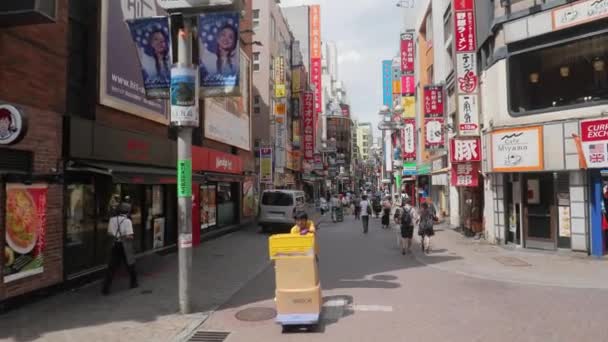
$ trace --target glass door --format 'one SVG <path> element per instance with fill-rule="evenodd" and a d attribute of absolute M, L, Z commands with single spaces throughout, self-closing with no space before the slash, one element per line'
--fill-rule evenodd
<path fill-rule="evenodd" d="M 66 229 L 65 252 L 65 262 L 66 274 L 74 274 L 91 268 L 97 266 L 95 255 L 96 250 L 95 245 L 96 238 L 95 233 L 95 199 L 94 188 L 92 184 L 69 184 L 66 188 Z"/>
<path fill-rule="evenodd" d="M 555 204 L 555 191 L 553 173 L 527 174 L 525 181 L 525 186 L 526 193 L 524 197 L 525 202 L 526 232 L 526 247 L 530 248 L 547 249 L 552 250 L 556 248 L 555 218 L 557 213 L 557 208 Z"/>

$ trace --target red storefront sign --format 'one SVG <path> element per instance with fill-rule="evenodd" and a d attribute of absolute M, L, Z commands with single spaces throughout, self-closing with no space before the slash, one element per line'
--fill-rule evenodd
<path fill-rule="evenodd" d="M 424 111 L 425 117 L 432 117 L 443 116 L 444 112 L 443 86 L 426 86 L 424 89 Z"/>
<path fill-rule="evenodd" d="M 402 157 L 405 162 L 412 161 L 416 161 L 417 156 L 416 149 L 416 118 L 408 118 L 403 120 L 404 124 L 404 128 L 402 131 Z"/>
<path fill-rule="evenodd" d="M 404 74 L 414 73 L 414 58 L 415 54 L 414 47 L 414 34 L 411 32 L 401 33 L 401 43 L 400 47 L 401 59 L 401 72 Z"/>
<path fill-rule="evenodd" d="M 460 11 L 456 11 L 455 14 L 454 24 L 455 26 L 455 40 L 456 52 L 476 52 L 476 45 L 475 22 L 474 12 L 471 8 L 471 10 Z"/>
<path fill-rule="evenodd" d="M 451 139 L 450 143 L 451 152 L 450 150 L 451 158 L 451 163 L 481 162 L 481 143 L 480 138 L 473 138 L 471 139 Z"/>
<path fill-rule="evenodd" d="M 582 142 L 604 141 L 608 141 L 608 119 L 600 119 L 596 120 L 582 121 L 581 124 L 581 138 Z"/>
<path fill-rule="evenodd" d="M 402 76 L 401 81 L 402 84 L 401 89 L 401 94 L 404 96 L 414 96 L 416 91 L 415 86 L 415 77 L 412 75 L 405 75 L 407 76 Z"/>
<path fill-rule="evenodd" d="M 451 174 L 451 184 L 458 187 L 477 187 L 479 184 L 479 169 L 480 171 L 479 163 L 462 163 L 452 165 Z"/>
<path fill-rule="evenodd" d="M 321 75 L 322 71 L 321 66 L 321 58 L 311 59 L 311 82 L 314 86 L 314 95 L 315 93 L 314 103 L 315 113 L 321 113 L 323 109 L 322 102 L 322 84 Z"/>
<path fill-rule="evenodd" d="M 473 10 L 473 4 L 474 0 L 454 0 L 454 10 L 458 11 L 467 10 Z"/>
<path fill-rule="evenodd" d="M 304 92 L 303 97 L 303 143 L 304 159 L 308 162 L 312 162 L 315 147 L 314 130 L 315 125 L 314 104 L 314 92 Z"/>
<path fill-rule="evenodd" d="M 192 146 L 192 165 L 193 171 L 204 171 L 234 174 L 241 174 L 243 170 L 242 160 L 237 156 L 207 148 L 204 147 Z"/>

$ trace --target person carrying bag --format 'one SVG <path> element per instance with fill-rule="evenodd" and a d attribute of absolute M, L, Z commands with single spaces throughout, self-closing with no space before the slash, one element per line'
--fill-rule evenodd
<path fill-rule="evenodd" d="M 102 293 L 104 296 L 109 294 L 114 275 L 118 267 L 124 262 L 130 277 L 130 288 L 137 288 L 138 284 L 135 266 L 135 259 L 133 243 L 133 231 L 132 222 L 127 215 L 130 211 L 131 207 L 129 203 L 121 203 L 118 209 L 118 215 L 111 217 L 108 224 L 108 233 L 113 239 L 107 271 L 103 284 Z"/>

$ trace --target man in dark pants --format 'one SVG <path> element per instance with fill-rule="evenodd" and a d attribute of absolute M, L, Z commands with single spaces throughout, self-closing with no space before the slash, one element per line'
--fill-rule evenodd
<path fill-rule="evenodd" d="M 371 208 L 370 204 L 367 200 L 367 196 L 363 194 L 360 204 L 360 213 L 363 226 L 363 233 L 367 235 L 369 222 L 369 217 L 371 213 Z"/>
<path fill-rule="evenodd" d="M 135 268 L 135 261 L 133 247 L 133 230 L 132 223 L 128 216 L 131 208 L 130 204 L 126 203 L 121 203 L 118 209 L 118 215 L 111 217 L 108 224 L 108 234 L 114 239 L 111 250 L 110 258 L 107 271 L 102 290 L 102 294 L 107 295 L 109 294 L 114 274 L 116 270 L 123 262 L 127 268 L 130 278 L 130 288 L 134 288 L 138 287 L 138 283 Z"/>

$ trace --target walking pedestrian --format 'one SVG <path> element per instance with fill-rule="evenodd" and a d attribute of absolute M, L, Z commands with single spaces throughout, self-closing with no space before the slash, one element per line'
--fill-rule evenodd
<path fill-rule="evenodd" d="M 367 195 L 363 195 L 360 204 L 359 203 L 361 214 L 361 219 L 363 227 L 363 233 L 366 234 L 368 233 L 369 217 L 370 217 L 372 213 L 372 209 L 370 204 L 367 199 Z"/>
<path fill-rule="evenodd" d="M 404 198 L 400 218 L 400 233 L 401 237 L 400 241 L 400 245 L 403 255 L 408 254 L 411 249 L 414 227 L 418 219 L 416 211 L 411 205 L 411 200 L 408 198 Z"/>
<path fill-rule="evenodd" d="M 392 207 L 391 201 L 390 200 L 390 196 L 386 196 L 382 204 L 383 211 L 382 220 L 382 229 L 386 229 L 390 227 L 390 215 Z"/>
<path fill-rule="evenodd" d="M 421 208 L 419 215 L 419 227 L 418 234 L 421 238 L 421 247 L 423 252 L 430 253 L 431 248 L 430 247 L 431 242 L 431 238 L 434 234 L 434 229 L 433 227 L 435 218 L 430 208 L 428 203 L 424 202 L 426 203 L 422 203 Z"/>
<path fill-rule="evenodd" d="M 358 197 L 353 200 L 354 211 L 355 217 L 356 220 L 360 220 L 361 214 L 361 202 Z"/>
<path fill-rule="evenodd" d="M 132 222 L 128 215 L 131 209 L 131 204 L 124 202 L 118 206 L 118 213 L 109 220 L 107 232 L 113 239 L 106 275 L 103 283 L 102 294 L 107 295 L 109 294 L 114 275 L 117 268 L 124 263 L 130 276 L 130 288 L 137 288 L 138 284 L 135 266 L 135 259 L 133 247 L 133 238 L 134 234 L 133 229 Z"/>

